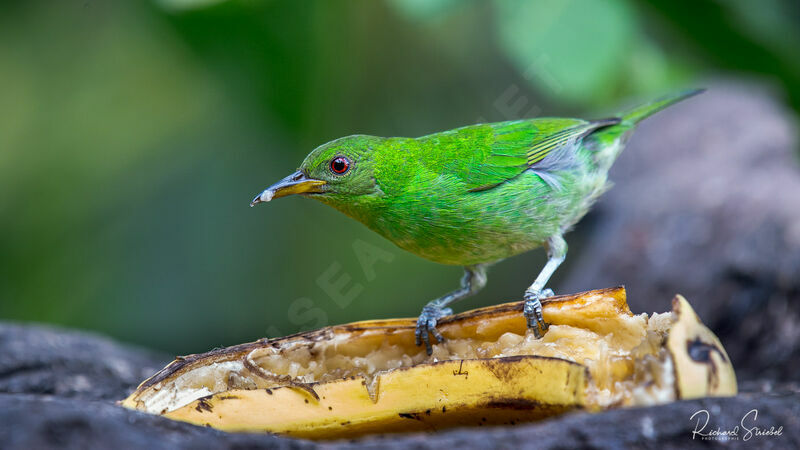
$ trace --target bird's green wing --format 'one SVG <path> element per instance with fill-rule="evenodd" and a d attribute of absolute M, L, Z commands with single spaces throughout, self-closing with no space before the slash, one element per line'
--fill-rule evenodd
<path fill-rule="evenodd" d="M 560 155 L 559 150 L 574 151 L 574 143 L 596 129 L 618 123 L 620 119 L 609 119 L 597 121 L 586 121 L 578 119 L 558 118 L 543 118 L 539 119 L 505 122 L 478 126 L 483 138 L 475 140 L 474 157 L 472 163 L 461 168 L 456 175 L 465 183 L 468 190 L 474 192 L 491 189 L 519 175 L 529 169 L 545 172 L 555 167 L 557 160 L 562 161 L 571 155 Z"/>

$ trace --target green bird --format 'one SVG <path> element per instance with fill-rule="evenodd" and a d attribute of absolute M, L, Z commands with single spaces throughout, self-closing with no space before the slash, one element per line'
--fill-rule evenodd
<path fill-rule="evenodd" d="M 563 235 L 585 215 L 597 198 L 609 188 L 608 171 L 638 123 L 659 110 L 703 91 L 691 90 L 662 98 L 615 117 L 591 121 L 569 118 L 540 118 L 473 125 L 415 138 L 352 135 L 334 140 L 318 147 L 307 156 L 297 171 L 257 195 L 250 206 L 296 193 L 322 202 L 361 222 L 403 249 L 437 263 L 463 266 L 465 271 L 460 288 L 425 304 L 417 321 L 416 344 L 425 343 L 427 352 L 431 354 L 431 335 L 439 342 L 444 340 L 436 328 L 437 320 L 453 311 L 448 305 L 474 294 L 486 285 L 488 265 L 541 246 L 545 248 L 549 260 L 524 294 L 524 314 L 528 326 L 538 339 L 548 328 L 543 318 L 541 300 L 554 294 L 545 285 L 566 256 L 567 248 Z"/>

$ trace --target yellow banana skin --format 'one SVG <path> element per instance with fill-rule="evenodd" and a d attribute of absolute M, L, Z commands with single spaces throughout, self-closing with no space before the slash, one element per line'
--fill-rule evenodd
<path fill-rule="evenodd" d="M 619 287 L 547 299 L 542 310 L 551 328 L 541 340 L 526 335 L 521 301 L 493 306 L 442 318 L 438 326 L 446 341 L 435 346 L 431 358 L 414 345 L 415 318 L 358 322 L 275 339 L 266 339 L 178 359 L 144 382 L 121 405 L 224 431 L 267 432 L 313 439 L 349 438 L 374 433 L 410 431 L 433 431 L 455 426 L 477 426 L 529 422 L 579 409 L 593 411 L 617 407 L 653 404 L 703 396 L 736 395 L 736 377 L 722 344 L 700 321 L 686 300 L 678 295 L 673 301 L 673 313 L 634 316 L 627 307 L 624 288 Z"/>
<path fill-rule="evenodd" d="M 264 417 L 271 417 L 267 431 L 286 435 L 315 439 L 326 439 L 384 432 L 433 430 L 454 426 L 494 424 L 509 424 L 540 419 L 585 406 L 583 395 L 586 383 L 585 367 L 567 361 L 528 356 L 505 361 L 481 360 L 450 361 L 394 371 L 380 377 L 380 392 L 378 402 L 371 401 L 362 379 L 350 379 L 314 386 L 319 399 L 301 390 L 286 387 L 228 392 L 197 400 L 188 406 L 166 414 L 167 417 L 200 425 L 209 425 L 229 431 L 265 431 Z M 544 378 L 539 382 L 522 385 L 512 381 L 518 379 L 530 379 Z"/>

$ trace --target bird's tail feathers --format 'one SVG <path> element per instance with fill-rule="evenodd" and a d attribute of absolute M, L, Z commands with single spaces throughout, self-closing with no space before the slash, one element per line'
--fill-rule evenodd
<path fill-rule="evenodd" d="M 705 91 L 705 89 L 691 89 L 668 95 L 643 105 L 634 108 L 622 114 L 621 119 L 625 122 L 636 124 L 650 116 L 676 103 Z"/>
<path fill-rule="evenodd" d="M 661 110 L 680 101 L 703 92 L 705 89 L 694 89 L 680 92 L 663 97 L 643 105 L 634 108 L 622 114 L 616 119 L 618 123 L 609 122 L 607 126 L 600 128 L 593 132 L 584 140 L 584 145 L 593 150 L 593 156 L 599 170 L 607 172 L 625 146 L 627 140 L 639 122 Z"/>

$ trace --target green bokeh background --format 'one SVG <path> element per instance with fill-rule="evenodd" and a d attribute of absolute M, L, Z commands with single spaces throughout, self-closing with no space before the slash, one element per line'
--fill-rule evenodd
<path fill-rule="evenodd" d="M 456 286 L 461 269 L 439 266 L 406 253 L 337 212 L 307 199 L 287 198 L 253 210 L 246 206 L 255 193 L 294 170 L 309 150 L 329 140 L 353 133 L 415 136 L 482 121 L 497 121 L 543 114 L 596 116 L 630 102 L 719 78 L 749 77 L 772 84 L 790 106 L 800 107 L 800 6 L 794 1 L 583 0 L 543 1 L 396 0 L 322 1 L 275 0 L 221 1 L 172 0 L 126 1 L 4 1 L 0 7 L 0 319 L 45 322 L 96 330 L 120 339 L 176 353 L 189 353 L 331 323 L 417 314 L 423 303 Z M 507 260 L 493 268 L 487 290 L 457 306 L 461 309 L 517 298 L 545 261 L 540 251 Z M 330 270 L 334 282 L 344 276 L 342 290 L 363 287 L 344 307 L 316 280 Z M 353 244 L 384 256 L 365 271 Z M 570 236 L 571 258 L 579 258 L 581 235 L 591 228 L 590 220 Z"/>

